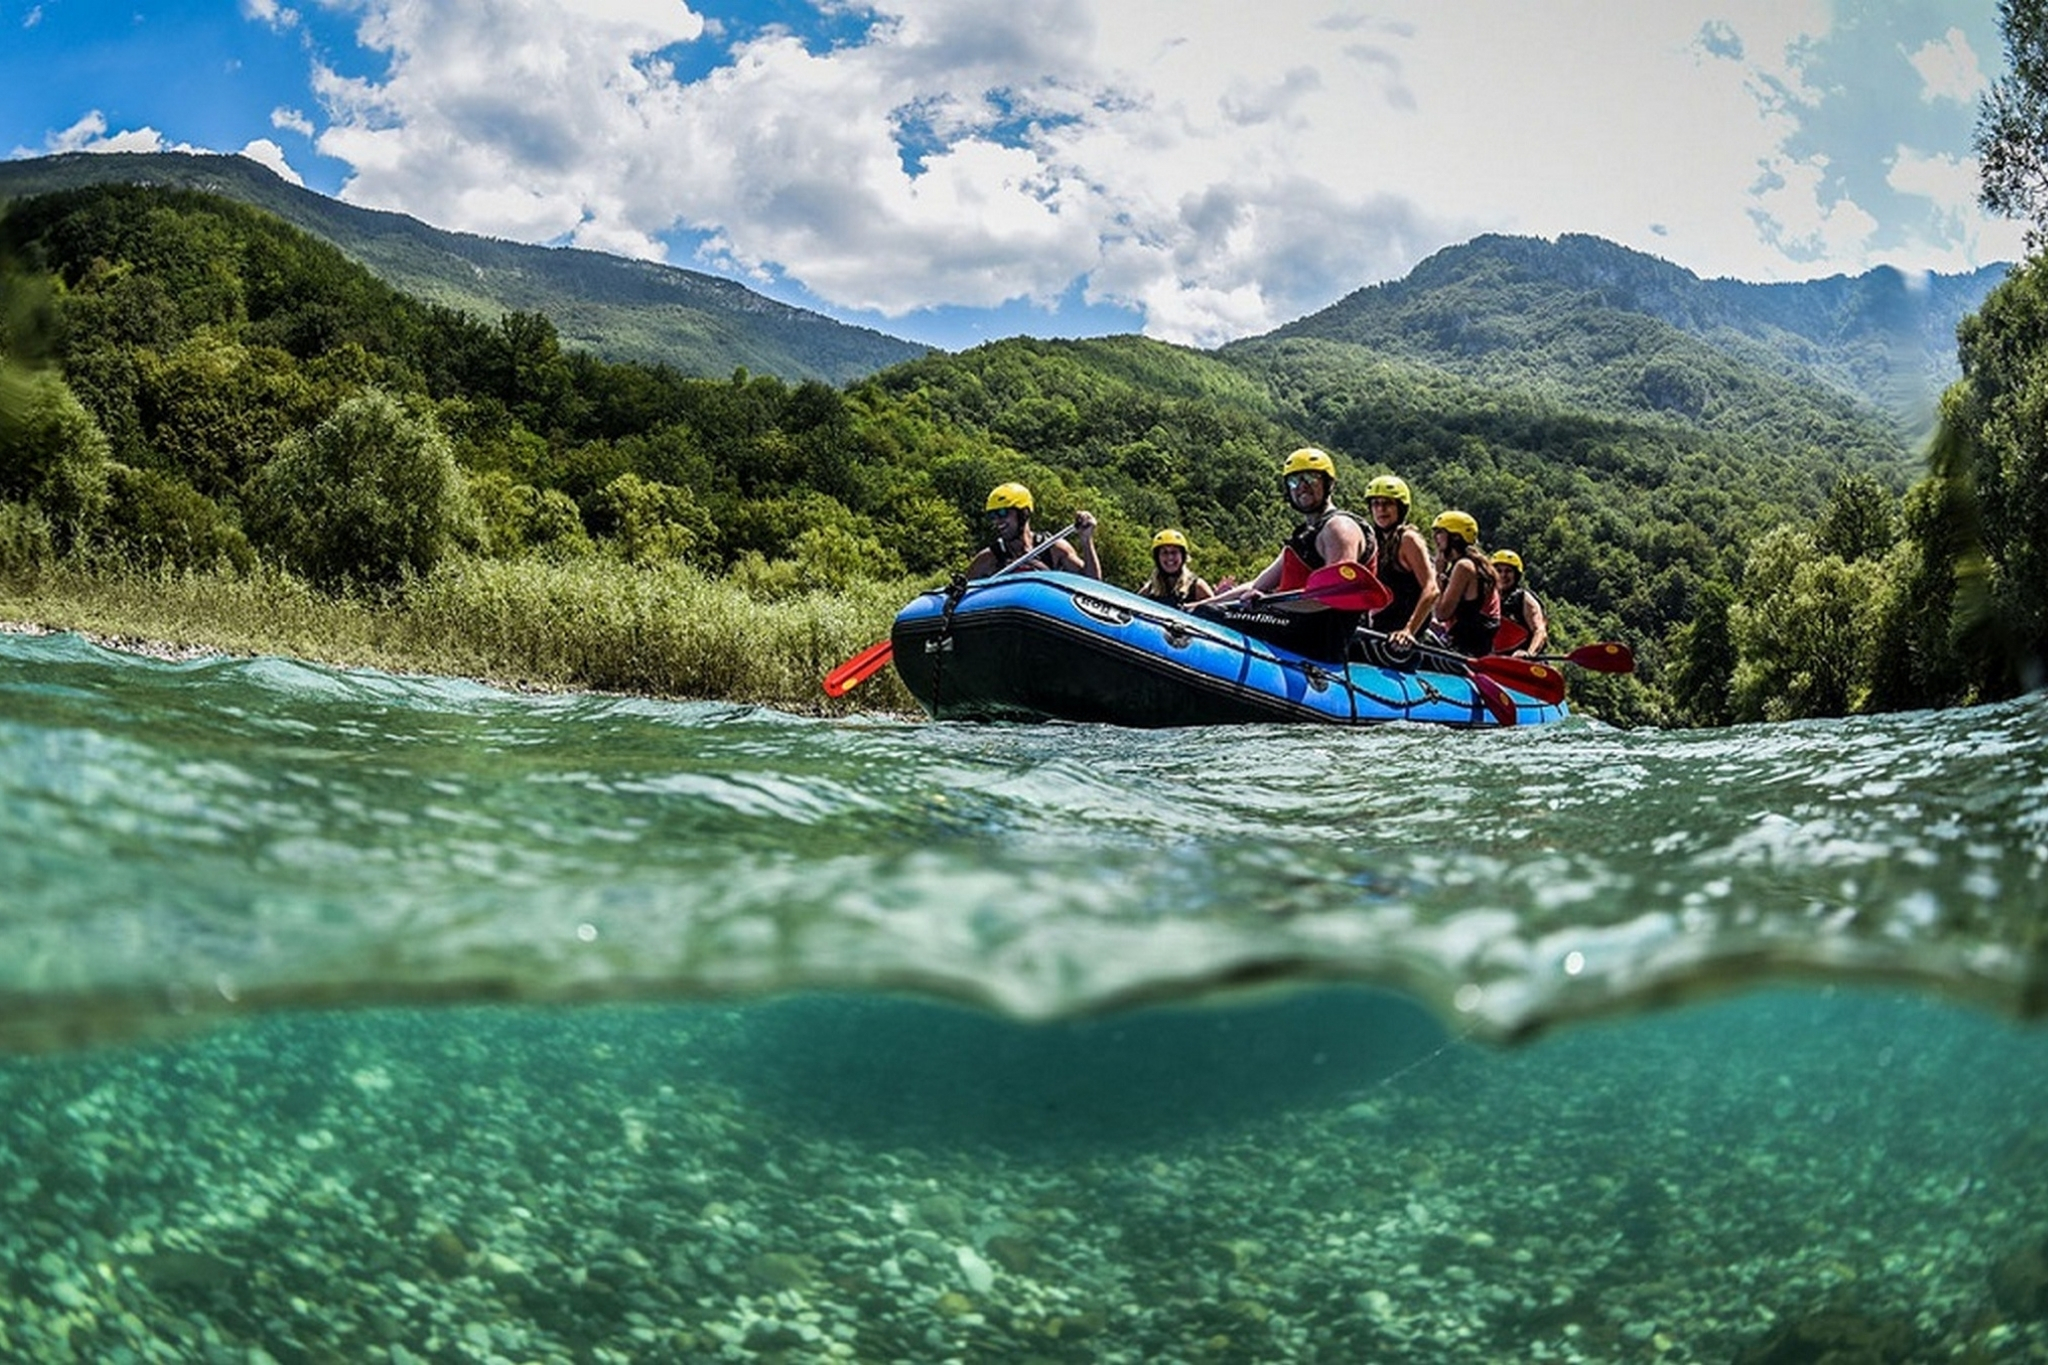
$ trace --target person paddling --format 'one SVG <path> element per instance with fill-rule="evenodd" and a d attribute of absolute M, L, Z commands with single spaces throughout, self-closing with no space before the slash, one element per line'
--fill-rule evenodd
<path fill-rule="evenodd" d="M 1501 624 L 1494 646 L 1516 657 L 1528 658 L 1543 654 L 1549 647 L 1547 616 L 1538 598 L 1525 585 L 1523 560 L 1515 550 L 1497 548 L 1490 557 L 1498 573 L 1501 596 Z"/>
<path fill-rule="evenodd" d="M 1475 518 L 1460 510 L 1446 510 L 1435 519 L 1432 532 L 1437 552 L 1436 570 L 1441 586 L 1433 611 L 1435 629 L 1460 653 L 1474 657 L 1490 654 L 1502 613 L 1496 566 L 1478 549 L 1479 529 Z"/>
<path fill-rule="evenodd" d="M 1314 570 L 1343 563 L 1359 564 L 1369 575 L 1373 567 L 1373 543 L 1358 518 L 1334 505 L 1336 474 L 1333 458 L 1320 448 L 1306 447 L 1292 452 L 1282 464 L 1283 497 L 1302 519 L 1277 556 L 1247 585 L 1221 584 L 1216 595 L 1197 609 L 1198 614 L 1218 619 L 1254 637 L 1316 659 L 1341 663 L 1362 612 L 1328 609 L 1299 612 L 1258 609 L 1259 600 L 1270 594 L 1300 588 Z"/>
<path fill-rule="evenodd" d="M 1393 646 L 1402 650 L 1413 645 L 1434 604 L 1439 589 L 1431 549 L 1418 527 L 1408 518 L 1412 499 L 1407 483 L 1392 474 L 1375 477 L 1366 488 L 1366 505 L 1374 541 L 1377 575 L 1393 596 L 1389 605 L 1370 614 L 1369 629 L 1385 635 Z"/>
<path fill-rule="evenodd" d="M 985 503 L 986 524 L 992 537 L 992 544 L 979 551 L 969 565 L 965 575 L 971 580 L 990 577 L 1037 548 L 1041 537 L 1030 525 L 1035 503 L 1030 489 L 1022 483 L 1008 482 L 993 488 Z M 1102 570 L 1094 539 L 1096 518 L 1086 510 L 1075 512 L 1073 541 L 1052 544 L 1029 565 L 1021 566 L 1019 572 L 1064 570 L 1101 580 Z"/>

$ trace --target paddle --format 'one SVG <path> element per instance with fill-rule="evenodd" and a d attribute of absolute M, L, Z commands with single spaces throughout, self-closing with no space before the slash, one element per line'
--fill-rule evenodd
<path fill-rule="evenodd" d="M 823 691 L 830 697 L 837 698 L 890 663 L 893 657 L 893 641 L 886 638 L 865 648 L 829 672 L 822 681 Z M 1020 568 L 1034 560 L 1078 530 L 1078 524 L 1071 524 L 1057 533 L 1044 539 L 1030 552 L 998 568 L 992 577 Z"/>
<path fill-rule="evenodd" d="M 1565 662 L 1597 672 L 1622 674 L 1634 672 L 1635 661 L 1632 649 L 1621 642 L 1596 642 L 1578 647 L 1563 655 L 1547 655 L 1529 656 L 1532 661 L 1543 663 Z"/>
<path fill-rule="evenodd" d="M 1502 727 L 1512 727 L 1519 723 L 1518 707 L 1500 686 L 1484 673 L 1468 668 L 1467 674 L 1480 698 Z"/>
<path fill-rule="evenodd" d="M 1438 648 L 1418 641 L 1410 647 L 1413 651 L 1451 666 L 1450 670 L 1470 677 L 1483 698 L 1503 724 L 1514 724 L 1502 716 L 1501 702 L 1512 708 L 1512 701 L 1498 695 L 1500 687 L 1505 685 L 1541 703 L 1556 705 L 1566 698 L 1566 682 L 1562 673 L 1539 662 L 1503 656 L 1468 657 L 1455 651 Z M 1357 634 L 1397 649 L 1385 633 L 1361 629 Z"/>
<path fill-rule="evenodd" d="M 1566 679 L 1560 671 L 1541 662 L 1507 656 L 1486 656 L 1471 658 L 1452 654 L 1474 672 L 1525 694 L 1538 701 L 1554 705 L 1562 702 L 1566 695 Z"/>
<path fill-rule="evenodd" d="M 1636 665 L 1630 646 L 1616 642 L 1597 642 L 1576 648 L 1563 655 L 1547 654 L 1523 655 L 1524 659 L 1542 663 L 1570 663 L 1593 671 L 1609 673 L 1631 673 Z M 1504 620 L 1497 629 L 1493 645 L 1493 654 L 1501 656 L 1508 655 L 1529 639 L 1529 632 L 1516 622 Z"/>
<path fill-rule="evenodd" d="M 1312 609 L 1327 609 L 1363 613 L 1378 610 L 1392 602 L 1392 592 L 1361 564 L 1348 561 L 1325 566 L 1313 571 L 1302 588 L 1268 594 L 1248 604 L 1261 607 L 1280 602 L 1298 601 Z"/>

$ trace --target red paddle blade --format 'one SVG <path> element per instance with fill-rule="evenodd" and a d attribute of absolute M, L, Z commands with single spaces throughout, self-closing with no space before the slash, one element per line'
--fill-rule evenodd
<path fill-rule="evenodd" d="M 1305 594 L 1317 598 L 1334 609 L 1365 612 L 1379 610 L 1392 602 L 1392 593 L 1365 565 L 1355 562 L 1342 562 L 1322 567 L 1311 573 L 1303 589 Z"/>
<path fill-rule="evenodd" d="M 1505 653 L 1512 651 L 1527 641 L 1530 637 L 1528 631 L 1514 621 L 1503 620 L 1498 627 L 1494 639 L 1493 648 L 1496 652 Z"/>
<path fill-rule="evenodd" d="M 1635 661 L 1632 649 L 1625 644 L 1614 642 L 1598 642 L 1573 649 L 1565 657 L 1567 662 L 1598 672 L 1624 674 L 1634 671 Z"/>
<path fill-rule="evenodd" d="M 1281 559 L 1282 565 L 1280 579 L 1276 586 L 1280 591 L 1294 591 L 1303 588 L 1313 577 L 1307 563 L 1289 544 L 1283 548 Z"/>
<path fill-rule="evenodd" d="M 1509 727 L 1517 725 L 1519 720 L 1518 709 L 1513 699 L 1493 680 L 1475 669 L 1470 675 L 1475 689 L 1480 698 L 1500 726 Z"/>
<path fill-rule="evenodd" d="M 1541 662 L 1504 656 L 1486 656 L 1469 660 L 1469 665 L 1474 672 L 1543 703 L 1555 705 L 1562 702 L 1566 695 L 1566 681 L 1562 672 Z"/>
<path fill-rule="evenodd" d="M 864 649 L 828 673 L 823 680 L 823 689 L 828 696 L 837 698 L 888 664 L 893 656 L 893 640 L 884 639 Z"/>

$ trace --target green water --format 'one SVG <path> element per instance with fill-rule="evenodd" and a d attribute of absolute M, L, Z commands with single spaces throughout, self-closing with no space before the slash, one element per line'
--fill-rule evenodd
<path fill-rule="evenodd" d="M 2048 1038 L 2037 1024 L 2048 886 L 2048 703 L 1719 732 L 1617 732 L 1583 722 L 1508 734 L 1250 729 L 1182 733 L 811 720 L 731 707 L 543 696 L 269 661 L 148 662 L 64 637 L 0 636 L 0 1336 L 0 1360 L 1797 1360 L 2048 1359 Z"/>

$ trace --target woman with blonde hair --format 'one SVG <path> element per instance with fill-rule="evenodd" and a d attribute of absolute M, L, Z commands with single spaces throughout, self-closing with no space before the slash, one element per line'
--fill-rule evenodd
<path fill-rule="evenodd" d="M 1209 599 L 1215 594 L 1211 585 L 1193 573 L 1189 565 L 1189 544 L 1182 532 L 1169 528 L 1158 531 L 1152 539 L 1153 574 L 1138 591 L 1141 596 L 1175 607 L 1186 607 Z"/>

